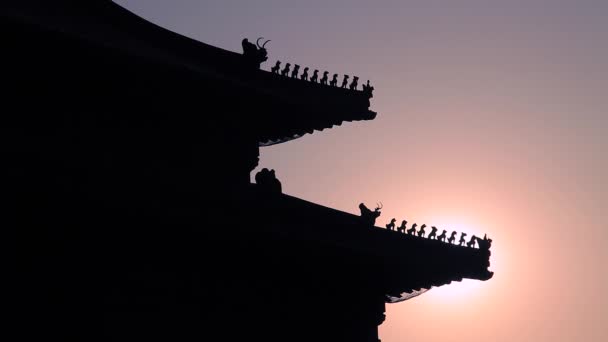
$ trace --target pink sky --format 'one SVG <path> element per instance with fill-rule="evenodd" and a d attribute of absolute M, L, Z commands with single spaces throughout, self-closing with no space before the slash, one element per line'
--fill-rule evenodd
<path fill-rule="evenodd" d="M 119 0 L 121 4 L 159 25 L 228 50 L 239 51 L 241 38 L 263 36 L 271 40 L 268 68 L 276 59 L 371 80 L 376 89 L 371 108 L 380 114 L 373 122 L 347 124 L 277 146 L 262 149 L 260 167 L 275 168 L 286 193 L 356 214 L 358 202 L 385 203 L 379 224 L 394 218 L 481 234 L 487 233 L 494 239 L 492 265 L 496 277 L 486 282 L 465 281 L 436 289 L 410 301 L 387 306 L 387 319 L 380 329 L 383 342 L 411 341 L 608 342 L 608 35 L 608 1 L 540 1 L 271 1 Z"/>

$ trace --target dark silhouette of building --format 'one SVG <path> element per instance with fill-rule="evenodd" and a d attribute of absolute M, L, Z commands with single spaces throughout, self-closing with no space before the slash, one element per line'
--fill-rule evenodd
<path fill-rule="evenodd" d="M 16 329 L 21 340 L 186 341 L 218 339 L 225 341 L 378 341 L 378 325 L 384 321 L 385 303 L 397 302 L 431 288 L 466 278 L 486 280 L 493 276 L 488 270 L 491 239 L 483 242 L 487 249 L 461 247 L 377 228 L 357 215 L 342 212 L 281 193 L 279 180 L 263 176 L 262 184 L 251 184 L 251 173 L 258 165 L 259 147 L 280 143 L 350 121 L 373 120 L 377 114 L 369 109 L 372 89 L 368 82 L 360 92 L 327 86 L 327 71 L 319 84 L 260 70 L 260 63 L 267 59 L 261 46 L 244 40 L 244 54 L 227 51 L 178 35 L 144 20 L 108 0 L 18 0 L 0 4 L 2 51 L 4 167 L 3 194 L 6 206 L 2 224 L 6 243 L 15 249 L 8 258 L 11 274 L 3 278 L 9 287 L 8 326 Z"/>

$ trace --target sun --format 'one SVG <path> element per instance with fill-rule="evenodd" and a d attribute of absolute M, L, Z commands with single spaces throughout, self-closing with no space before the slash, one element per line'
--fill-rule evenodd
<path fill-rule="evenodd" d="M 428 299 L 444 302 L 448 302 L 452 303 L 457 302 L 469 302 L 477 297 L 478 292 L 481 290 L 484 284 L 477 280 L 463 279 L 461 282 L 455 281 L 442 286 L 433 288 L 425 294 Z"/>
<path fill-rule="evenodd" d="M 424 295 L 427 299 L 444 303 L 447 302 L 453 303 L 458 302 L 469 302 L 477 298 L 485 283 L 477 280 L 464 279 L 461 281 L 454 281 L 449 284 L 433 288 Z M 432 224 L 442 229 L 446 229 L 449 233 L 453 231 L 458 231 L 456 243 L 462 232 L 467 233 L 467 239 L 473 235 L 479 236 L 483 236 L 484 232 L 475 224 L 471 220 L 466 218 L 446 217 L 438 217 L 432 220 Z"/>

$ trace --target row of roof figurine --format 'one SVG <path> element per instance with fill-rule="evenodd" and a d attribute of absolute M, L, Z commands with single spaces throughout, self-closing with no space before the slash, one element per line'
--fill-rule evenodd
<path fill-rule="evenodd" d="M 407 221 L 403 220 L 400 226 L 396 227 L 396 220 L 394 217 L 389 224 L 386 224 L 386 228 L 389 230 L 401 233 L 421 237 L 425 237 L 426 233 L 426 224 L 423 224 L 418 231 L 416 230 L 417 224 L 413 224 L 410 229 L 407 229 Z M 382 204 L 377 204 L 376 208 L 372 210 L 367 207 L 364 203 L 360 203 L 359 208 L 361 212 L 361 218 L 366 225 L 375 226 L 375 221 L 381 214 Z M 483 239 L 482 239 L 473 235 L 468 242 L 464 239 L 468 235 L 465 233 L 461 233 L 460 239 L 458 245 L 462 247 L 465 243 L 469 247 L 474 247 L 476 242 L 480 249 L 489 250 L 491 246 L 492 240 L 488 239 L 485 234 Z M 454 244 L 456 239 L 457 232 L 453 231 L 448 239 L 447 235 L 447 231 L 445 230 L 437 237 L 437 227 L 432 226 L 428 239 L 435 239 L 439 241 L 446 242 L 446 238 L 449 244 Z"/>
<path fill-rule="evenodd" d="M 386 229 L 410 235 L 416 235 L 419 237 L 425 237 L 426 231 L 425 232 L 426 224 L 421 224 L 419 231 L 416 230 L 417 224 L 415 223 L 407 230 L 407 221 L 403 220 L 400 226 L 396 227 L 396 220 L 394 217 L 390 223 L 386 224 Z M 458 245 L 462 247 L 465 243 L 467 247 L 475 247 L 475 243 L 477 242 L 480 248 L 484 248 L 489 249 L 492 240 L 484 236 L 484 239 L 480 239 L 474 235 L 467 242 L 465 238 L 467 235 L 465 232 L 461 233 Z M 431 231 L 427 238 L 430 239 L 434 239 L 442 242 L 446 242 L 446 238 L 449 244 L 454 244 L 456 239 L 457 231 L 453 231 L 448 238 L 447 233 L 445 229 L 440 235 L 436 235 L 438 230 L 435 226 L 431 226 Z"/>
<path fill-rule="evenodd" d="M 334 74 L 331 80 L 329 80 L 329 72 L 324 70 L 322 77 L 319 79 L 319 70 L 315 69 L 311 75 L 309 75 L 309 68 L 306 66 L 300 75 L 300 65 L 295 64 L 292 70 L 291 68 L 291 64 L 287 62 L 281 70 L 281 61 L 277 61 L 275 65 L 271 68 L 271 72 L 285 77 L 289 77 L 305 81 L 309 81 L 313 83 L 318 83 L 335 87 L 338 87 L 338 74 Z M 340 88 L 353 90 L 357 90 L 359 77 L 354 76 L 349 85 L 349 75 L 344 75 Z M 362 85 L 363 91 L 371 93 L 374 88 L 370 85 L 370 81 L 368 79 L 367 83 Z"/>

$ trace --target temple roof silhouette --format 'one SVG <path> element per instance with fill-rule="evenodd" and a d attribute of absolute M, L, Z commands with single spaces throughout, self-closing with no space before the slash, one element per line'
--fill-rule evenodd
<path fill-rule="evenodd" d="M 151 23 L 108 0 L 90 0 L 86 1 L 60 0 L 50 1 L 22 0 L 3 4 L 2 19 L 37 34 L 68 41 L 94 54 L 110 54 L 129 63 L 149 62 L 145 65 L 151 75 L 157 72 L 156 67 L 170 70 L 185 80 L 201 79 L 222 89 L 228 88 L 260 98 L 260 103 L 251 104 L 267 110 L 251 112 L 255 116 L 258 144 L 263 145 L 278 143 L 349 121 L 373 120 L 377 114 L 370 110 L 370 94 L 316 84 L 279 76 L 266 71 L 250 68 L 243 54 L 229 51 L 188 38 Z M 293 237 L 298 236 L 311 241 L 319 241 L 368 254 L 385 266 L 386 272 L 378 276 L 385 282 L 387 296 L 398 298 L 401 294 L 442 285 L 465 278 L 487 280 L 493 275 L 488 270 L 489 251 L 457 246 L 407 235 L 401 235 L 376 227 L 372 229 L 360 225 L 360 217 L 286 195 L 266 197 L 259 193 L 259 205 L 268 205 L 270 211 L 277 214 L 273 222 L 281 222 L 284 229 L 295 222 L 300 229 L 292 229 Z M 408 275 L 403 278 L 401 270 L 407 270 Z"/>
<path fill-rule="evenodd" d="M 260 208 L 256 212 L 263 214 L 272 213 L 272 223 L 265 226 L 269 233 L 283 236 L 288 239 L 312 241 L 322 241 L 322 245 L 329 245 L 346 254 L 365 255 L 369 262 L 380 266 L 374 278 L 380 287 L 384 288 L 387 302 L 395 302 L 413 292 L 429 289 L 465 279 L 486 280 L 491 279 L 494 273 L 488 270 L 490 266 L 489 259 L 491 252 L 487 250 L 456 245 L 388 230 L 376 226 L 372 228 L 361 223 L 361 217 L 284 194 L 266 194 L 253 187 L 250 194 Z"/>
<path fill-rule="evenodd" d="M 108 0 L 17 0 L 0 2 L 0 34 L 5 45 L 3 77 L 8 86 L 4 106 L 11 109 L 3 118 L 6 129 L 5 159 L 9 176 L 5 178 L 3 194 L 8 200 L 7 231 L 14 231 L 24 267 L 18 269 L 19 307 L 37 314 L 19 331 L 67 340 L 74 336 L 87 341 L 100 334 L 108 340 L 206 340 L 219 334 L 226 340 L 378 342 L 378 326 L 384 321 L 385 304 L 405 300 L 434 287 L 465 279 L 490 280 L 490 240 L 476 240 L 480 248 L 462 246 L 373 226 L 363 215 L 351 214 L 281 193 L 282 185 L 271 170 L 251 181 L 252 172 L 259 166 L 259 146 L 276 144 L 347 122 L 374 119 L 377 114 L 369 109 L 372 93 L 311 82 L 258 69 L 244 53 L 230 52 L 180 35 L 152 24 Z M 360 199 L 352 198 L 354 212 Z"/>
<path fill-rule="evenodd" d="M 270 145 L 294 139 L 306 134 L 340 125 L 344 122 L 375 119 L 376 113 L 370 110 L 369 95 L 361 91 L 352 91 L 274 75 L 267 71 L 252 69 L 244 55 L 206 44 L 170 31 L 147 21 L 109 0 L 89 0 L 85 1 L 63 0 L 46 1 L 34 0 L 24 0 L 3 3 L 1 16 L 20 25 L 25 25 L 41 34 L 72 40 L 74 44 L 80 44 L 92 53 L 118 54 L 125 60 L 137 60 L 137 64 L 145 61 L 149 63 L 149 71 L 152 75 L 158 72 L 157 68 L 169 69 L 189 80 L 202 80 L 216 83 L 218 88 L 227 87 L 259 97 L 260 104 L 265 102 L 266 111 L 255 113 L 258 123 L 258 139 L 261 146 Z M 206 106 L 203 101 L 200 106 Z"/>

